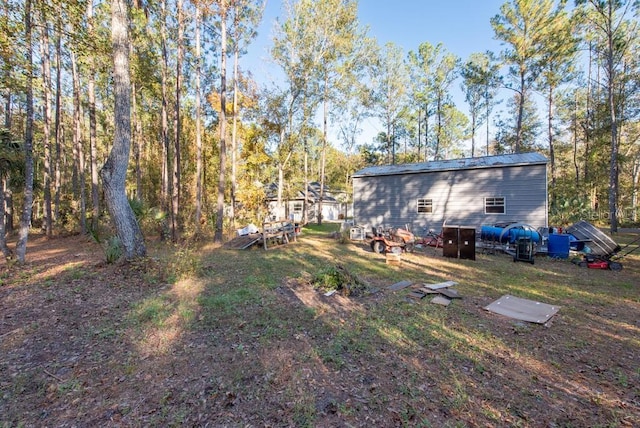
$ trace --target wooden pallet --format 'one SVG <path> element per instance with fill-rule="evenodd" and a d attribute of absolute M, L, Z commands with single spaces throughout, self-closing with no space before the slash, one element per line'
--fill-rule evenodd
<path fill-rule="evenodd" d="M 243 250 L 248 248 L 262 241 L 262 234 L 258 233 L 253 233 L 255 234 L 251 234 L 237 237 L 225 243 L 222 247 L 229 249 Z"/>

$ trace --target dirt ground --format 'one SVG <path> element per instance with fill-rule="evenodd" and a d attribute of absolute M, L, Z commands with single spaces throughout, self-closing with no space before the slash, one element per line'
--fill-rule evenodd
<path fill-rule="evenodd" d="M 339 296 L 329 299 L 302 282 L 284 279 L 274 292 L 273 300 L 258 301 L 251 307 L 288 334 L 271 331 L 267 322 L 249 317 L 243 321 L 234 314 L 194 314 L 194 323 L 187 329 L 178 318 L 165 317 L 162 330 L 142 329 L 129 318 L 145 299 L 155 298 L 169 290 L 160 258 L 151 257 L 143 263 L 106 265 L 101 247 L 82 236 L 49 239 L 34 235 L 30 240 L 26 267 L 0 265 L 0 426 L 80 426 L 197 426 L 264 427 L 313 426 L 327 427 L 372 426 L 554 426 L 640 426 L 640 310 L 638 266 L 625 272 L 635 297 L 613 308 L 604 302 L 592 302 L 591 308 L 578 308 L 554 321 L 553 328 L 536 328 L 477 311 L 491 300 L 468 292 L 457 312 L 443 312 L 441 320 L 462 335 L 468 329 L 490 332 L 487 343 L 500 339 L 509 346 L 493 348 L 491 358 L 475 361 L 459 349 L 441 349 L 434 329 L 432 342 L 408 343 L 402 351 L 380 341 L 374 354 L 358 353 L 357 343 L 343 343 L 348 362 L 327 364 L 330 357 L 316 354 L 339 333 L 329 322 L 320 328 L 307 325 L 305 319 L 328 317 L 349 327 L 353 314 L 366 317 L 366 312 L 378 304 L 376 296 L 354 299 Z M 171 293 L 196 293 L 203 286 L 196 280 L 181 289 L 171 288 Z M 137 317 L 152 326 L 156 312 L 149 311 Z M 479 354 L 487 354 L 481 343 L 469 346 Z M 574 323 L 583 317 L 592 321 L 582 325 Z M 192 308 L 177 308 L 187 317 Z M 315 308 L 312 315 L 300 307 Z"/>

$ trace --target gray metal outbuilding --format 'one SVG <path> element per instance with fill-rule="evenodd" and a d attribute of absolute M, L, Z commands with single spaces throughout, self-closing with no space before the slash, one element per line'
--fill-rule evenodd
<path fill-rule="evenodd" d="M 420 234 L 429 229 L 440 231 L 443 225 L 457 225 L 472 226 L 479 230 L 481 226 L 515 222 L 527 224 L 536 228 L 548 226 L 547 159 L 543 155 L 534 152 L 427 162 L 422 163 L 366 167 L 353 175 L 354 222 L 368 229 L 378 227 L 408 227 L 415 233 Z"/>

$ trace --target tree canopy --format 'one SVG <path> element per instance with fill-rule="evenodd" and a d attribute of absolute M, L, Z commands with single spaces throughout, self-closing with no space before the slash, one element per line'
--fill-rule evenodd
<path fill-rule="evenodd" d="M 537 150 L 549 156 L 552 220 L 564 222 L 606 206 L 612 216 L 600 219 L 615 230 L 618 224 L 637 221 L 640 170 L 637 2 L 630 0 L 583 0 L 571 5 L 564 1 L 507 0 L 488 23 L 504 48 L 501 52 L 478 52 L 461 59 L 441 43 L 423 42 L 409 53 L 393 42 L 380 46 L 359 19 L 357 0 L 287 0 L 275 27 L 269 55 L 282 74 L 275 80 L 262 84 L 243 63 L 243 54 L 252 49 L 250 39 L 270 36 L 256 33 L 265 3 L 259 0 L 217 0 L 209 3 L 164 0 L 156 3 L 114 2 L 123 11 L 129 36 L 122 45 L 109 42 L 114 26 L 110 4 L 63 1 L 6 0 L 0 22 L 0 76 L 4 135 L 21 148 L 20 164 L 5 144 L 2 148 L 2 209 L 0 234 L 15 233 L 15 221 L 21 218 L 21 247 L 31 227 L 42 225 L 47 234 L 84 230 L 102 240 L 115 235 L 124 242 L 132 234 L 120 230 L 109 200 L 109 171 L 118 172 L 120 206 L 131 205 L 133 214 L 127 221 L 150 233 L 175 239 L 216 231 L 221 239 L 232 235 L 236 222 L 261 222 L 269 215 L 267 186 L 277 184 L 277 201 L 286 216 L 286 200 L 316 182 L 321 184 L 320 206 L 325 188 L 346 193 L 345 201 L 350 200 L 350 174 L 369 164 L 412 162 Z M 143 254 L 141 234 L 137 244 L 122 242 L 126 257 Z M 126 49 L 130 62 L 114 64 L 118 49 Z M 452 95 L 462 87 L 463 101 Z M 114 65 L 130 77 L 124 81 Z"/>

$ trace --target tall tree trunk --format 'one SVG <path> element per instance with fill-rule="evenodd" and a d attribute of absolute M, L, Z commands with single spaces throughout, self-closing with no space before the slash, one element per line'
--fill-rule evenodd
<path fill-rule="evenodd" d="M 417 129 L 418 133 L 417 138 L 417 161 L 419 162 L 421 158 L 421 149 L 422 137 L 421 132 L 422 128 L 421 119 L 421 110 L 422 109 L 418 108 L 418 114 Z"/>
<path fill-rule="evenodd" d="M 233 118 L 232 127 L 231 174 L 231 213 L 230 217 L 232 230 L 235 228 L 236 202 L 237 172 L 237 133 L 238 101 L 238 92 L 239 88 L 238 81 L 239 46 L 239 42 L 237 39 L 234 45 L 233 85 Z M 234 15 L 235 34 L 238 35 L 238 14 L 237 11 Z"/>
<path fill-rule="evenodd" d="M 181 150 L 180 146 L 181 132 L 181 115 L 180 111 L 181 107 L 182 75 L 181 71 L 184 53 L 183 40 L 184 36 L 183 9 L 183 5 L 182 0 L 177 0 L 178 24 L 177 56 L 176 67 L 175 113 L 174 126 L 173 173 L 172 174 L 173 180 L 172 184 L 171 209 L 171 217 L 172 221 L 171 228 L 173 242 L 177 242 L 179 233 L 179 219 L 181 176 Z"/>
<path fill-rule="evenodd" d="M 429 137 L 429 115 L 428 104 L 425 103 L 425 138 L 424 157 L 424 161 L 427 162 L 428 161 Z"/>
<path fill-rule="evenodd" d="M 50 130 L 51 126 L 51 71 L 49 51 L 49 29 L 45 12 L 41 12 L 42 24 L 42 37 L 40 47 L 42 62 L 43 107 L 44 111 L 43 120 L 43 146 L 44 150 L 43 185 L 44 207 L 44 226 L 46 237 L 52 237 L 52 211 L 51 188 L 52 165 L 51 142 L 51 134 Z"/>
<path fill-rule="evenodd" d="M 195 88 L 195 116 L 196 138 L 196 177 L 195 222 L 196 234 L 199 236 L 202 213 L 203 175 L 203 152 L 202 141 L 201 118 L 201 67 L 202 62 L 201 43 L 201 27 L 202 23 L 201 12 L 201 8 L 200 4 L 196 3 L 195 31 L 196 47 L 196 65 Z"/>
<path fill-rule="evenodd" d="M 305 139 L 304 146 L 304 193 L 303 212 L 303 216 L 302 221 L 305 226 L 308 222 L 308 209 L 309 189 L 308 166 L 308 145 Z"/>
<path fill-rule="evenodd" d="M 635 159 L 633 160 L 632 171 L 632 178 L 631 205 L 632 213 L 631 220 L 635 223 L 638 219 L 638 198 L 640 178 L 640 155 L 636 155 Z"/>
<path fill-rule="evenodd" d="M 490 114 L 490 104 L 489 93 L 488 84 L 485 90 L 485 95 L 486 117 L 486 156 L 489 156 L 490 152 L 490 122 L 489 118 Z"/>
<path fill-rule="evenodd" d="M 475 145 L 476 125 L 476 121 L 477 119 L 475 111 L 472 117 L 472 123 L 471 128 L 472 132 L 471 141 L 471 158 L 475 157 Z"/>
<path fill-rule="evenodd" d="M 556 185 L 557 179 L 556 175 L 555 152 L 553 134 L 553 88 L 550 84 L 548 98 L 547 100 L 548 104 L 547 109 L 548 107 L 548 133 L 549 155 L 550 159 L 551 181 L 551 208 L 555 210 L 556 204 Z"/>
<path fill-rule="evenodd" d="M 594 47 L 592 42 L 589 42 L 589 54 L 587 78 L 587 84 L 585 126 L 585 143 L 584 156 L 584 184 L 589 183 L 590 179 L 590 171 L 589 164 L 590 152 L 591 130 L 592 125 L 591 98 L 594 91 L 592 89 L 592 80 L 593 52 Z"/>
<path fill-rule="evenodd" d="M 522 125 L 524 113 L 525 97 L 525 72 L 521 70 L 520 77 L 520 90 L 517 92 L 519 96 L 517 119 L 516 128 L 516 138 L 514 150 L 515 153 L 520 153 L 521 148 L 522 130 Z"/>
<path fill-rule="evenodd" d="M 0 250 L 7 259 L 12 256 L 12 252 L 7 245 L 6 240 L 6 220 L 5 203 L 6 180 L 4 176 L 0 175 Z M 4 126 L 7 130 L 11 130 L 11 93 L 8 87 L 4 92 L 5 103 Z"/>
<path fill-rule="evenodd" d="M 132 129 L 132 137 L 134 161 L 135 177 L 135 197 L 138 201 L 142 201 L 142 180 L 141 157 L 142 144 L 141 123 L 140 115 L 138 111 L 138 88 L 135 80 L 132 84 L 132 120 L 133 124 Z M 134 50 L 131 48 L 131 54 L 134 55 Z"/>
<path fill-rule="evenodd" d="M 434 154 L 434 160 L 440 160 L 441 157 L 440 152 L 441 139 L 442 131 L 442 118 L 443 112 L 442 99 L 442 95 L 438 92 L 437 99 L 437 107 L 436 116 L 437 120 L 436 135 L 436 144 Z"/>
<path fill-rule="evenodd" d="M 95 232 L 98 230 L 100 211 L 99 204 L 99 185 L 97 151 L 97 128 L 96 109 L 95 86 L 95 76 L 96 72 L 94 59 L 92 55 L 89 59 L 88 82 L 87 90 L 88 94 L 89 124 L 90 167 L 91 169 L 91 187 L 92 213 L 91 230 Z M 86 10 L 88 31 L 89 35 L 93 36 L 93 1 L 88 1 Z"/>
<path fill-rule="evenodd" d="M 225 184 L 226 174 L 226 70 L 227 40 L 226 22 L 227 14 L 227 0 L 220 0 L 221 48 L 221 75 L 220 98 L 220 120 L 219 169 L 217 200 L 216 231 L 215 229 L 214 241 L 218 243 L 222 242 L 223 237 L 224 205 Z"/>
<path fill-rule="evenodd" d="M 161 6 L 162 10 L 161 25 L 161 49 L 162 53 L 161 82 L 162 101 L 161 112 L 162 166 L 162 181 L 161 198 L 164 211 L 170 216 L 171 211 L 170 207 L 171 181 L 169 178 L 170 164 L 171 165 L 168 117 L 168 70 L 169 64 L 167 42 L 167 32 L 166 23 L 167 19 L 166 2 L 168 0 L 163 0 Z"/>
<path fill-rule="evenodd" d="M 114 142 L 106 162 L 100 172 L 103 182 L 106 203 L 118 237 L 123 247 L 125 259 L 130 259 L 146 256 L 146 249 L 143 236 L 132 209 L 127 199 L 125 186 L 131 142 L 131 121 L 130 117 L 131 107 L 131 92 L 129 64 L 129 57 L 128 18 L 125 0 L 112 0 L 111 4 L 112 18 L 112 38 L 114 67 L 113 71 L 114 99 Z"/>
<path fill-rule="evenodd" d="M 56 72 L 55 116 L 54 121 L 55 125 L 55 136 L 54 181 L 54 208 L 53 217 L 56 223 L 60 220 L 60 202 L 62 182 L 62 168 L 61 164 L 63 133 L 62 108 L 62 26 L 61 19 L 59 16 L 56 22 L 56 48 L 55 52 Z"/>
<path fill-rule="evenodd" d="M 4 178 L 0 177 L 0 249 L 7 260 L 12 256 L 12 253 L 6 242 L 5 214 L 5 182 Z"/>
<path fill-rule="evenodd" d="M 23 264 L 26 262 L 26 254 L 29 231 L 31 220 L 33 197 L 34 170 L 33 155 L 33 136 L 34 114 L 33 87 L 33 59 L 32 36 L 31 11 L 31 0 L 25 0 L 25 14 L 24 21 L 25 25 L 26 65 L 26 116 L 24 148 L 25 156 L 25 175 L 24 194 L 19 236 L 16 246 L 16 254 L 18 263 Z"/>
<path fill-rule="evenodd" d="M 323 108 L 323 137 L 321 155 L 320 178 L 320 189 L 318 205 L 318 218 L 317 224 L 322 226 L 323 214 L 323 202 L 324 196 L 325 176 L 326 156 L 326 152 L 328 133 L 328 82 L 326 74 L 325 76 L 324 85 Z M 394 158 L 394 164 L 395 162 L 395 156 Z"/>
<path fill-rule="evenodd" d="M 618 180 L 619 173 L 618 168 L 618 157 L 619 153 L 618 140 L 618 120 L 616 114 L 615 98 L 616 76 L 616 72 L 614 64 L 614 49 L 615 37 L 614 30 L 611 26 L 613 22 L 613 6 L 611 0 L 608 3 L 608 19 L 609 25 L 607 33 L 607 55 L 606 59 L 607 79 L 607 89 L 608 105 L 610 113 L 610 128 L 611 146 L 609 176 L 609 199 L 608 201 L 610 217 L 610 233 L 617 233 L 618 229 L 617 207 L 618 189 L 619 185 Z"/>
<path fill-rule="evenodd" d="M 575 94 L 573 120 L 573 140 L 574 144 L 573 151 L 573 160 L 575 172 L 575 186 L 577 190 L 580 185 L 580 172 L 578 160 L 578 96 L 577 91 Z"/>
<path fill-rule="evenodd" d="M 86 224 L 86 200 L 85 181 L 84 177 L 85 167 L 84 152 L 82 144 L 82 136 L 81 121 L 82 115 L 80 97 L 80 88 L 78 68 L 75 52 L 71 54 L 74 109 L 73 122 L 74 169 L 76 172 L 76 180 L 78 204 L 78 213 L 80 221 L 81 233 L 85 235 L 87 231 Z"/>

